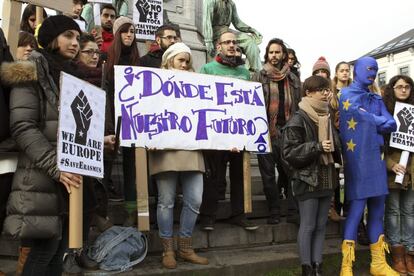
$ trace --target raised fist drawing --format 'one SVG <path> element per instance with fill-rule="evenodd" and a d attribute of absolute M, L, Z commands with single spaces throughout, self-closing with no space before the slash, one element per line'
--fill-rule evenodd
<path fill-rule="evenodd" d="M 412 124 L 414 117 L 408 108 L 404 107 L 404 108 L 400 110 L 397 114 L 397 116 L 398 120 L 399 118 L 400 126 L 398 130 L 400 132 L 407 133 L 408 131 L 409 126 Z"/>
<path fill-rule="evenodd" d="M 87 133 L 89 129 L 93 113 L 87 98 L 82 89 L 73 101 L 71 105 L 71 109 L 76 123 L 76 128 L 75 143 L 79 144 L 86 145 L 87 139 Z"/>
<path fill-rule="evenodd" d="M 140 15 L 139 16 L 139 22 L 147 22 L 147 16 L 149 12 L 150 8 L 150 4 L 146 1 L 148 0 L 138 0 L 135 5 L 136 6 L 138 10 Z"/>

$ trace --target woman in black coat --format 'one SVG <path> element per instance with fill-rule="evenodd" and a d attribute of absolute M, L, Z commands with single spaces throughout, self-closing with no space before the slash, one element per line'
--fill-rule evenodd
<path fill-rule="evenodd" d="M 321 269 L 323 244 L 331 197 L 337 184 L 334 163 L 340 161 L 340 146 L 338 137 L 330 116 L 328 100 L 331 92 L 329 80 L 319 76 L 313 76 L 305 80 L 303 87 L 303 97 L 299 105 L 299 110 L 283 129 L 283 137 L 282 154 L 290 169 L 291 177 L 292 192 L 299 204 L 300 218 L 300 227 L 298 235 L 299 252 L 302 265 L 302 275 L 322 275 Z"/>

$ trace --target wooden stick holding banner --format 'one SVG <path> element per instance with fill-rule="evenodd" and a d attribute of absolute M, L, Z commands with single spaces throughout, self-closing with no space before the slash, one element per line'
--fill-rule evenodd
<path fill-rule="evenodd" d="M 148 173 L 147 164 L 147 153 L 145 148 L 135 148 L 135 157 L 136 179 L 137 203 L 137 224 L 138 230 L 143 231 L 150 231 L 149 216 L 148 193 L 148 182 L 147 171 Z"/>
<path fill-rule="evenodd" d="M 10 49 L 10 51 L 14 58 L 16 54 L 18 43 L 18 35 L 20 27 L 20 21 L 22 4 L 11 0 L 4 0 L 3 3 L 2 27 L 5 36 Z"/>
<path fill-rule="evenodd" d="M 83 180 L 81 186 L 78 188 L 71 187 L 71 193 L 69 196 L 69 248 L 82 248 L 83 246 L 83 188 L 84 183 Z"/>
<path fill-rule="evenodd" d="M 251 213 L 252 211 L 252 204 L 251 183 L 251 174 L 250 157 L 250 153 L 246 151 L 243 151 L 243 181 L 244 201 L 244 212 L 247 213 Z"/>

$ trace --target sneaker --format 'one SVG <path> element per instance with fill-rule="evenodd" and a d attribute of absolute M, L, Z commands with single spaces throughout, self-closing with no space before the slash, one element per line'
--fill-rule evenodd
<path fill-rule="evenodd" d="M 267 224 L 275 225 L 280 223 L 280 215 L 276 214 L 271 214 L 267 220 Z"/>
<path fill-rule="evenodd" d="M 204 231 L 213 231 L 214 229 L 215 219 L 213 217 L 209 216 L 201 216 L 200 221 L 200 228 Z"/>
<path fill-rule="evenodd" d="M 252 221 L 248 220 L 246 217 L 242 216 L 237 216 L 230 219 L 230 223 L 241 227 L 245 229 L 246 230 L 251 231 L 255 230 L 259 228 L 259 226 Z"/>
<path fill-rule="evenodd" d="M 68 274 L 71 275 L 80 275 L 82 274 L 82 270 L 78 263 L 76 259 L 76 253 L 72 251 L 69 251 L 69 252 L 65 254 L 63 262 L 63 271 Z"/>

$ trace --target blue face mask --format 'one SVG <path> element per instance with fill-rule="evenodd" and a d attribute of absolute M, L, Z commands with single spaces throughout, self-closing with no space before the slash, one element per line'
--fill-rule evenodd
<path fill-rule="evenodd" d="M 357 60 L 355 64 L 354 71 L 355 72 L 354 81 L 358 84 L 363 87 L 367 87 L 373 83 L 376 77 L 378 70 L 378 65 L 375 59 L 371 57 L 362 57 Z"/>

